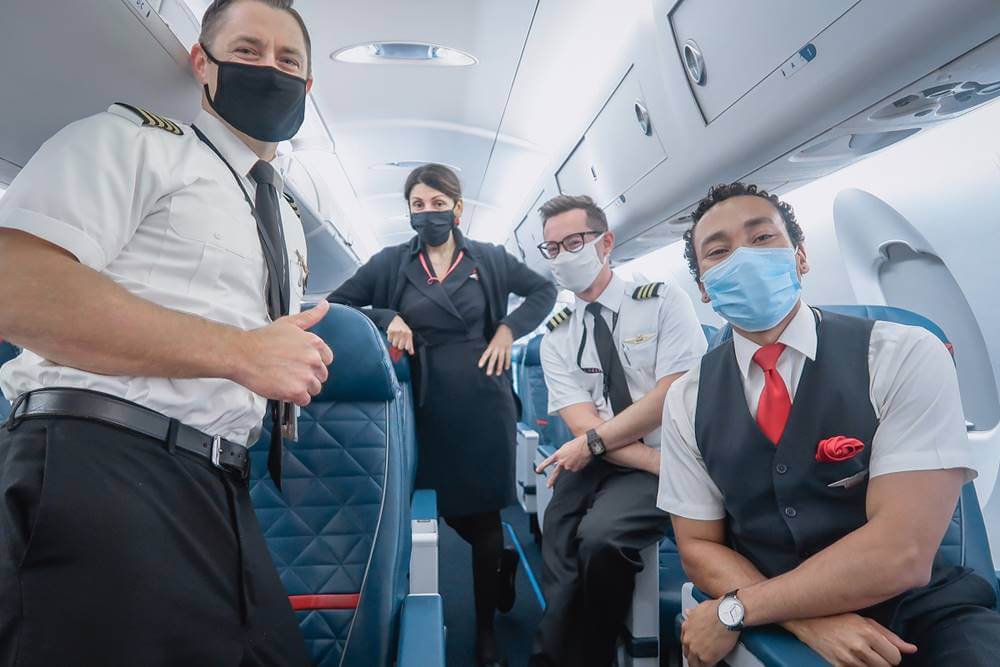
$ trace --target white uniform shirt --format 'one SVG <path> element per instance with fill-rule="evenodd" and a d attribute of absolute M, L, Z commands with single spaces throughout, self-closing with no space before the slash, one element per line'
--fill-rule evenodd
<path fill-rule="evenodd" d="M 70 124 L 45 143 L 19 174 L 0 203 L 0 227 L 22 230 L 66 249 L 83 264 L 107 276 L 137 296 L 157 304 L 246 330 L 262 327 L 270 323 L 265 300 L 266 268 L 255 219 L 234 177 L 224 163 L 185 125 L 182 136 L 141 124 L 141 119 L 130 110 L 114 105 L 107 112 Z M 8 400 L 32 389 L 55 386 L 85 388 L 119 396 L 160 412 L 207 433 L 245 444 L 255 437 L 265 411 L 265 399 L 228 380 L 105 376 L 52 363 L 33 353 L 27 350 L 0 369 L 0 387 Z M 203 110 L 194 123 L 215 145 L 242 178 L 252 200 L 256 183 L 246 176 L 259 158 L 220 121 Z M 288 202 L 279 197 L 288 255 L 292 313 L 298 312 L 302 295 L 306 248 L 302 224 Z M 101 318 L 100 305 L 94 304 L 93 318 Z"/>
<path fill-rule="evenodd" d="M 695 365 L 706 349 L 706 340 L 689 297 L 682 289 L 668 283 L 662 284 L 657 297 L 644 300 L 632 299 L 636 286 L 613 274 L 612 281 L 597 300 L 603 307 L 602 313 L 613 332 L 613 337 L 623 366 L 632 400 L 637 401 L 652 389 L 660 379 L 672 374 L 683 372 Z M 603 373 L 585 373 L 581 368 L 601 369 L 593 335 L 593 317 L 585 311 L 587 303 L 578 298 L 569 321 L 546 334 L 541 345 L 540 353 L 548 394 L 548 412 L 553 415 L 563 408 L 575 404 L 592 402 L 604 420 L 614 417 L 610 402 L 604 398 Z M 655 449 L 660 446 L 660 430 L 656 429 L 643 438 L 645 443 Z M 586 327 L 586 339 L 582 358 L 578 366 L 577 356 Z M 614 322 L 614 312 L 618 314 L 616 326 Z"/>
<path fill-rule="evenodd" d="M 871 444 L 869 478 L 898 472 L 958 468 L 968 469 L 967 479 L 975 478 L 973 454 L 968 442 L 955 367 L 950 355 L 938 338 L 923 328 L 876 320 L 869 344 L 870 400 L 879 423 Z M 672 385 L 665 401 L 658 507 L 672 514 L 695 520 L 717 520 L 725 517 L 722 494 L 709 475 L 697 445 L 694 426 L 700 373 L 700 364 Z M 807 359 L 816 359 L 817 337 L 813 311 L 804 303 L 778 340 L 787 346 L 777 361 L 777 370 L 785 382 L 793 401 Z M 734 332 L 734 348 L 743 381 L 745 395 L 751 415 L 756 415 L 758 400 L 764 385 L 764 373 L 751 359 L 760 346 Z"/>

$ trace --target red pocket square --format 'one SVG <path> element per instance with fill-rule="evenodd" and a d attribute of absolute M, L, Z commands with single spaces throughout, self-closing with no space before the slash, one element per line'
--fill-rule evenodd
<path fill-rule="evenodd" d="M 832 463 L 845 461 L 851 459 L 862 451 L 865 447 L 864 443 L 857 439 L 844 436 L 835 436 L 819 442 L 816 452 L 816 461 L 822 463 Z"/>

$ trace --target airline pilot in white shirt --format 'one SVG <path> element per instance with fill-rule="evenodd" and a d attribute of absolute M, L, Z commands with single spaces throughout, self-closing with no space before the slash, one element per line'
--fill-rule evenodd
<path fill-rule="evenodd" d="M 547 610 L 540 624 L 531 666 L 606 667 L 613 662 L 615 645 L 631 601 L 636 573 L 642 569 L 640 550 L 659 541 L 670 529 L 667 515 L 655 507 L 662 407 L 666 388 L 698 360 L 707 344 L 689 297 L 677 286 L 664 283 L 634 284 L 614 274 L 609 263 L 615 240 L 604 214 L 589 197 L 558 196 L 541 207 L 545 242 L 538 247 L 548 260 L 559 285 L 576 293 L 576 305 L 554 316 L 540 349 L 551 414 L 559 414 L 577 438 L 543 463 L 554 494 L 544 516 L 543 562 Z M 613 418 L 634 434 L 622 448 L 604 447 L 600 433 Z M 561 455 L 583 447 L 589 460 L 576 470 L 565 468 Z"/>
<path fill-rule="evenodd" d="M 305 242 L 301 223 L 282 193 L 281 177 L 273 165 L 277 143 L 298 131 L 311 81 L 308 32 L 289 0 L 216 0 L 205 13 L 200 41 L 191 52 L 192 74 L 204 86 L 203 111 L 187 126 L 125 104 L 67 126 L 43 145 L 19 174 L 0 203 L 0 280 L 5 288 L 0 335 L 26 350 L 0 369 L 0 388 L 13 405 L 10 419 L 0 431 L 0 652 L 0 666 L 309 665 L 309 656 L 257 523 L 247 488 L 247 446 L 256 439 L 263 418 L 290 426 L 294 404 L 306 405 L 326 379 L 333 352 L 308 329 L 322 318 L 329 306 L 298 313 L 305 281 Z"/>
<path fill-rule="evenodd" d="M 791 207 L 755 187 L 736 183 L 714 187 L 699 205 L 686 238 L 686 255 L 705 301 L 733 326 L 733 340 L 712 350 L 668 391 L 664 414 L 658 506 L 671 514 L 684 569 L 697 587 L 714 598 L 691 610 L 682 630 L 683 650 L 692 666 L 715 664 L 733 649 L 743 627 L 780 623 L 833 665 L 1000 665 L 1000 616 L 995 611 L 994 586 L 970 570 L 949 565 L 935 557 L 964 483 L 975 477 L 954 365 L 945 345 L 925 329 L 843 316 L 810 307 L 800 297 L 800 280 L 809 269 L 802 234 Z"/>

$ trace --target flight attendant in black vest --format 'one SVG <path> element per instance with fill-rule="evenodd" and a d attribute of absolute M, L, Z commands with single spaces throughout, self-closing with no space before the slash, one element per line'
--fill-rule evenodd
<path fill-rule="evenodd" d="M 715 598 L 692 609 L 682 629 L 682 647 L 692 666 L 715 664 L 732 650 L 744 626 L 781 624 L 833 665 L 1000 665 L 1000 620 L 992 585 L 971 571 L 935 559 L 964 483 L 975 477 L 955 371 L 949 353 L 936 337 L 920 328 L 847 317 L 809 307 L 800 298 L 800 278 L 809 270 L 802 232 L 789 205 L 751 186 L 736 183 L 714 187 L 698 207 L 686 239 L 686 256 L 706 303 L 733 325 L 734 340 L 708 353 L 699 365 L 669 388 L 665 407 L 658 506 L 671 514 L 684 568 L 697 587 Z"/>
<path fill-rule="evenodd" d="M 465 238 L 458 227 L 463 208 L 460 181 L 449 168 L 431 163 L 411 172 L 403 189 L 416 235 L 411 241 L 381 250 L 328 298 L 332 302 L 367 308 L 363 311 L 388 334 L 391 345 L 414 356 L 416 420 L 418 446 L 417 487 L 437 490 L 439 513 L 472 546 L 477 632 L 477 664 L 502 665 L 494 640 L 493 619 L 496 610 L 507 611 L 513 606 L 517 553 L 503 547 L 500 510 L 514 501 L 515 447 L 517 408 L 510 378 L 511 350 L 514 340 L 533 331 L 552 310 L 556 296 L 555 287 L 499 246 Z M 526 297 L 521 306 L 508 314 L 508 298 L 511 293 Z"/>

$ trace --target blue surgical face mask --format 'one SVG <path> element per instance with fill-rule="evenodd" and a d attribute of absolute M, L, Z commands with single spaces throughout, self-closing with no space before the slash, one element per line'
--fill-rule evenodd
<path fill-rule="evenodd" d="M 801 285 L 797 271 L 796 250 L 792 248 L 755 248 L 739 247 L 725 261 L 713 267 L 702 275 L 702 282 L 715 312 L 739 329 L 750 332 L 766 331 L 777 325 L 792 311 L 799 299 Z"/>

